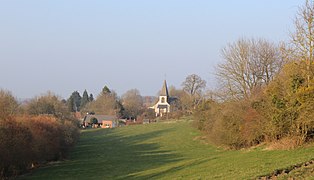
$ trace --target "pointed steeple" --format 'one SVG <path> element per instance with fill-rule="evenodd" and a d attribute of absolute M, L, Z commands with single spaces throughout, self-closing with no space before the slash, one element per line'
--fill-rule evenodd
<path fill-rule="evenodd" d="M 163 86 L 161 91 L 160 96 L 165 96 L 169 97 L 167 85 L 166 80 L 164 80 Z"/>

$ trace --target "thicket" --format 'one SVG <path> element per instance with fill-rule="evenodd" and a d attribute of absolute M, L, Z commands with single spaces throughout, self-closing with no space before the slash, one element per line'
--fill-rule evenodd
<path fill-rule="evenodd" d="M 0 120 L 0 177 L 4 178 L 20 174 L 33 167 L 46 162 L 59 160 L 65 158 L 68 151 L 75 143 L 80 135 L 75 122 L 65 121 L 63 123 L 54 117 L 50 116 L 11 116 Z"/>
<path fill-rule="evenodd" d="M 66 106 L 54 95 L 50 93 L 32 100 L 22 108 L 10 92 L 0 90 L 0 106 L 4 107 L 0 113 L 0 179 L 4 179 L 16 176 L 30 169 L 47 162 L 64 159 L 71 147 L 75 144 L 79 137 L 79 131 L 77 121 L 71 118 L 68 113 L 64 110 Z"/>
<path fill-rule="evenodd" d="M 253 146 L 265 142 L 280 142 L 285 143 L 285 148 L 291 148 L 296 147 L 304 143 L 312 140 L 314 136 L 314 79 L 310 78 L 308 82 L 308 76 L 313 77 L 314 71 L 312 67 L 308 69 L 305 61 L 299 61 L 286 64 L 278 75 L 267 85 L 255 91 L 250 98 L 239 100 L 234 100 L 219 102 L 212 100 L 205 101 L 198 107 L 194 113 L 194 117 L 198 128 L 206 132 L 212 141 L 219 145 L 223 145 L 236 149 Z"/>
<path fill-rule="evenodd" d="M 279 145 L 284 148 L 293 148 L 312 140 L 314 136 L 314 56 L 314 30 L 313 26 L 314 22 L 314 2 L 306 0 L 304 6 L 300 7 L 297 14 L 294 22 L 296 31 L 291 33 L 291 38 L 289 43 L 274 44 L 262 39 L 257 40 L 253 39 L 241 39 L 234 43 L 229 44 L 222 50 L 222 54 L 225 61 L 218 65 L 217 71 L 217 75 L 221 83 L 221 88 L 215 101 L 209 100 L 200 105 L 196 110 L 194 114 L 198 128 L 205 131 L 211 138 L 213 142 L 233 148 L 238 148 L 247 147 L 264 142 L 271 142 Z"/>

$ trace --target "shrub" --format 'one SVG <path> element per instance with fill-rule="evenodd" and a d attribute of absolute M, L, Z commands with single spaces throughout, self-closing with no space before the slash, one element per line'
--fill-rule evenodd
<path fill-rule="evenodd" d="M 78 126 L 73 121 L 65 120 L 60 120 L 52 116 L 42 116 L 31 116 L 9 117 L 0 120 L 0 126 L 0 179 L 6 177 L 14 176 L 23 172 L 35 164 L 39 164 L 64 158 L 69 149 L 76 143 L 79 135 Z"/>
<path fill-rule="evenodd" d="M 60 140 L 60 144 L 61 150 L 60 148 L 61 156 L 62 158 L 66 157 L 67 154 L 70 149 L 71 148 L 75 145 L 78 139 L 80 133 L 78 127 L 77 129 L 78 125 L 79 124 L 74 121 L 65 121 L 61 127 L 62 133 L 62 137 Z"/>
<path fill-rule="evenodd" d="M 256 145 L 261 143 L 265 140 L 264 133 L 264 129 L 263 127 L 265 123 L 265 118 L 255 109 L 251 106 L 247 104 L 244 110 L 242 117 L 243 119 L 243 123 L 240 128 L 241 128 L 241 134 L 243 138 L 245 141 L 246 146 L 251 146 Z"/>
<path fill-rule="evenodd" d="M 19 117 L 18 120 L 19 121 L 24 124 L 24 126 L 28 127 L 30 131 L 33 136 L 31 147 L 34 154 L 33 159 L 34 162 L 41 163 L 47 161 L 56 160 L 59 158 L 59 154 L 60 144 L 59 139 L 61 135 L 61 124 L 56 118 L 47 116 L 26 116 L 22 117 Z"/>
<path fill-rule="evenodd" d="M 312 79 L 307 79 L 309 72 L 305 69 L 306 65 L 304 61 L 297 62 L 286 64 L 279 75 L 267 86 L 262 99 L 259 103 L 258 111 L 268 120 L 266 122 L 263 126 L 268 128 L 264 128 L 266 138 L 270 141 L 276 141 L 288 137 L 294 137 L 299 140 L 297 144 L 301 144 L 305 142 L 309 139 L 310 135 L 314 130 L 314 80 Z"/>
<path fill-rule="evenodd" d="M 32 141 L 32 135 L 28 128 L 22 125 L 13 118 L 8 118 L 0 120 L 0 160 L 1 158 L 0 165 L 0 177 L 14 176 L 26 170 L 32 159 L 31 158 L 33 154 L 32 150 L 30 148 L 30 144 Z"/>
<path fill-rule="evenodd" d="M 226 146 L 233 149 L 237 149 L 254 145 L 258 144 L 264 140 L 263 132 L 261 127 L 264 120 L 262 116 L 254 109 L 249 101 L 243 101 L 235 101 L 231 102 L 217 103 L 213 101 L 208 101 L 201 104 L 194 113 L 195 122 L 198 128 L 206 133 L 210 137 L 211 141 L 219 145 Z"/>
<path fill-rule="evenodd" d="M 214 141 L 217 143 L 221 144 L 226 145 L 232 148 L 238 149 L 244 146 L 245 146 L 245 141 L 241 133 L 241 125 L 243 124 L 243 120 L 241 116 L 242 116 L 243 110 L 241 106 L 238 105 L 242 105 L 235 102 L 230 102 L 232 103 L 226 103 L 223 108 L 219 117 L 216 121 L 213 126 L 213 132 L 215 132 L 211 135 L 212 139 L 215 138 Z"/>
<path fill-rule="evenodd" d="M 196 109 L 193 114 L 194 119 L 197 127 L 200 131 L 201 130 L 205 131 L 209 133 L 212 131 L 213 125 L 217 117 L 218 119 L 219 115 L 219 113 L 220 105 L 211 100 L 207 100 L 209 101 L 203 101 Z"/>

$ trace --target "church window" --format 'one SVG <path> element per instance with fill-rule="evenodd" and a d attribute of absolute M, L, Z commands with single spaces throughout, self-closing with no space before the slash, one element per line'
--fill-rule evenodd
<path fill-rule="evenodd" d="M 161 99 L 161 103 L 165 103 L 165 98 L 163 96 Z"/>

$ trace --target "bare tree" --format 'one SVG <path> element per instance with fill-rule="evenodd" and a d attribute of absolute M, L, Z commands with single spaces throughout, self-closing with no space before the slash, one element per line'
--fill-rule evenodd
<path fill-rule="evenodd" d="M 70 117 L 70 112 L 66 106 L 67 105 L 63 103 L 60 97 L 51 92 L 47 92 L 47 93 L 41 96 L 33 98 L 27 105 L 26 108 L 28 114 L 35 115 L 39 115 L 43 114 L 48 115 L 53 115 L 61 119 L 65 119 Z"/>
<path fill-rule="evenodd" d="M 5 91 L 0 89 L 0 120 L 6 118 L 8 116 L 13 115 L 17 112 L 19 105 L 17 101 L 9 91 Z"/>
<path fill-rule="evenodd" d="M 187 93 L 189 95 L 187 96 L 182 96 L 181 98 L 182 104 L 183 104 L 187 107 L 183 108 L 187 110 L 186 111 L 191 113 L 192 112 L 191 110 L 196 108 L 197 105 L 201 102 L 203 94 L 203 90 L 205 89 L 206 85 L 206 81 L 204 80 L 199 76 L 195 74 L 190 74 L 192 75 L 187 76 L 185 80 L 182 84 L 183 88 L 183 91 Z"/>
<path fill-rule="evenodd" d="M 244 98 L 248 98 L 251 94 L 254 89 L 270 82 L 276 73 L 279 71 L 283 64 L 283 61 L 280 55 L 279 47 L 274 44 L 262 39 L 257 40 L 253 39 L 239 39 L 238 41 L 232 44 L 228 44 L 225 48 L 222 49 L 222 55 L 225 61 L 218 65 L 217 72 L 217 76 L 220 81 L 222 87 L 222 91 L 226 92 L 229 98 L 234 98 L 239 99 Z"/>
<path fill-rule="evenodd" d="M 106 88 L 105 94 L 103 90 L 100 94 L 99 94 L 95 100 L 88 103 L 81 111 L 81 112 L 85 113 L 89 112 L 93 112 L 97 114 L 110 115 L 118 115 L 119 111 L 121 111 L 121 109 L 116 92 L 112 90 L 109 90 L 109 88 Z"/>
<path fill-rule="evenodd" d="M 185 81 L 182 83 L 183 89 L 186 92 L 191 96 L 195 96 L 196 95 L 200 96 L 202 93 L 202 92 L 206 86 L 206 81 L 202 79 L 201 78 L 201 77 L 195 74 L 194 74 L 187 76 Z"/>
<path fill-rule="evenodd" d="M 313 1 L 307 0 L 306 1 L 304 5 L 305 6 L 300 7 L 298 11 L 294 22 L 295 26 L 295 32 L 291 34 L 291 40 L 296 58 L 300 59 L 301 60 L 305 60 L 307 63 L 307 68 L 308 72 L 310 72 L 311 64 L 313 64 L 314 48 L 314 5 Z M 308 73 L 308 83 L 310 79 L 310 73 Z"/>
<path fill-rule="evenodd" d="M 122 96 L 122 104 L 125 110 L 125 115 L 130 116 L 135 118 L 136 117 L 141 114 L 141 113 L 143 109 L 143 99 L 141 95 L 140 94 L 139 90 L 135 89 L 132 89 L 128 91 Z"/>

